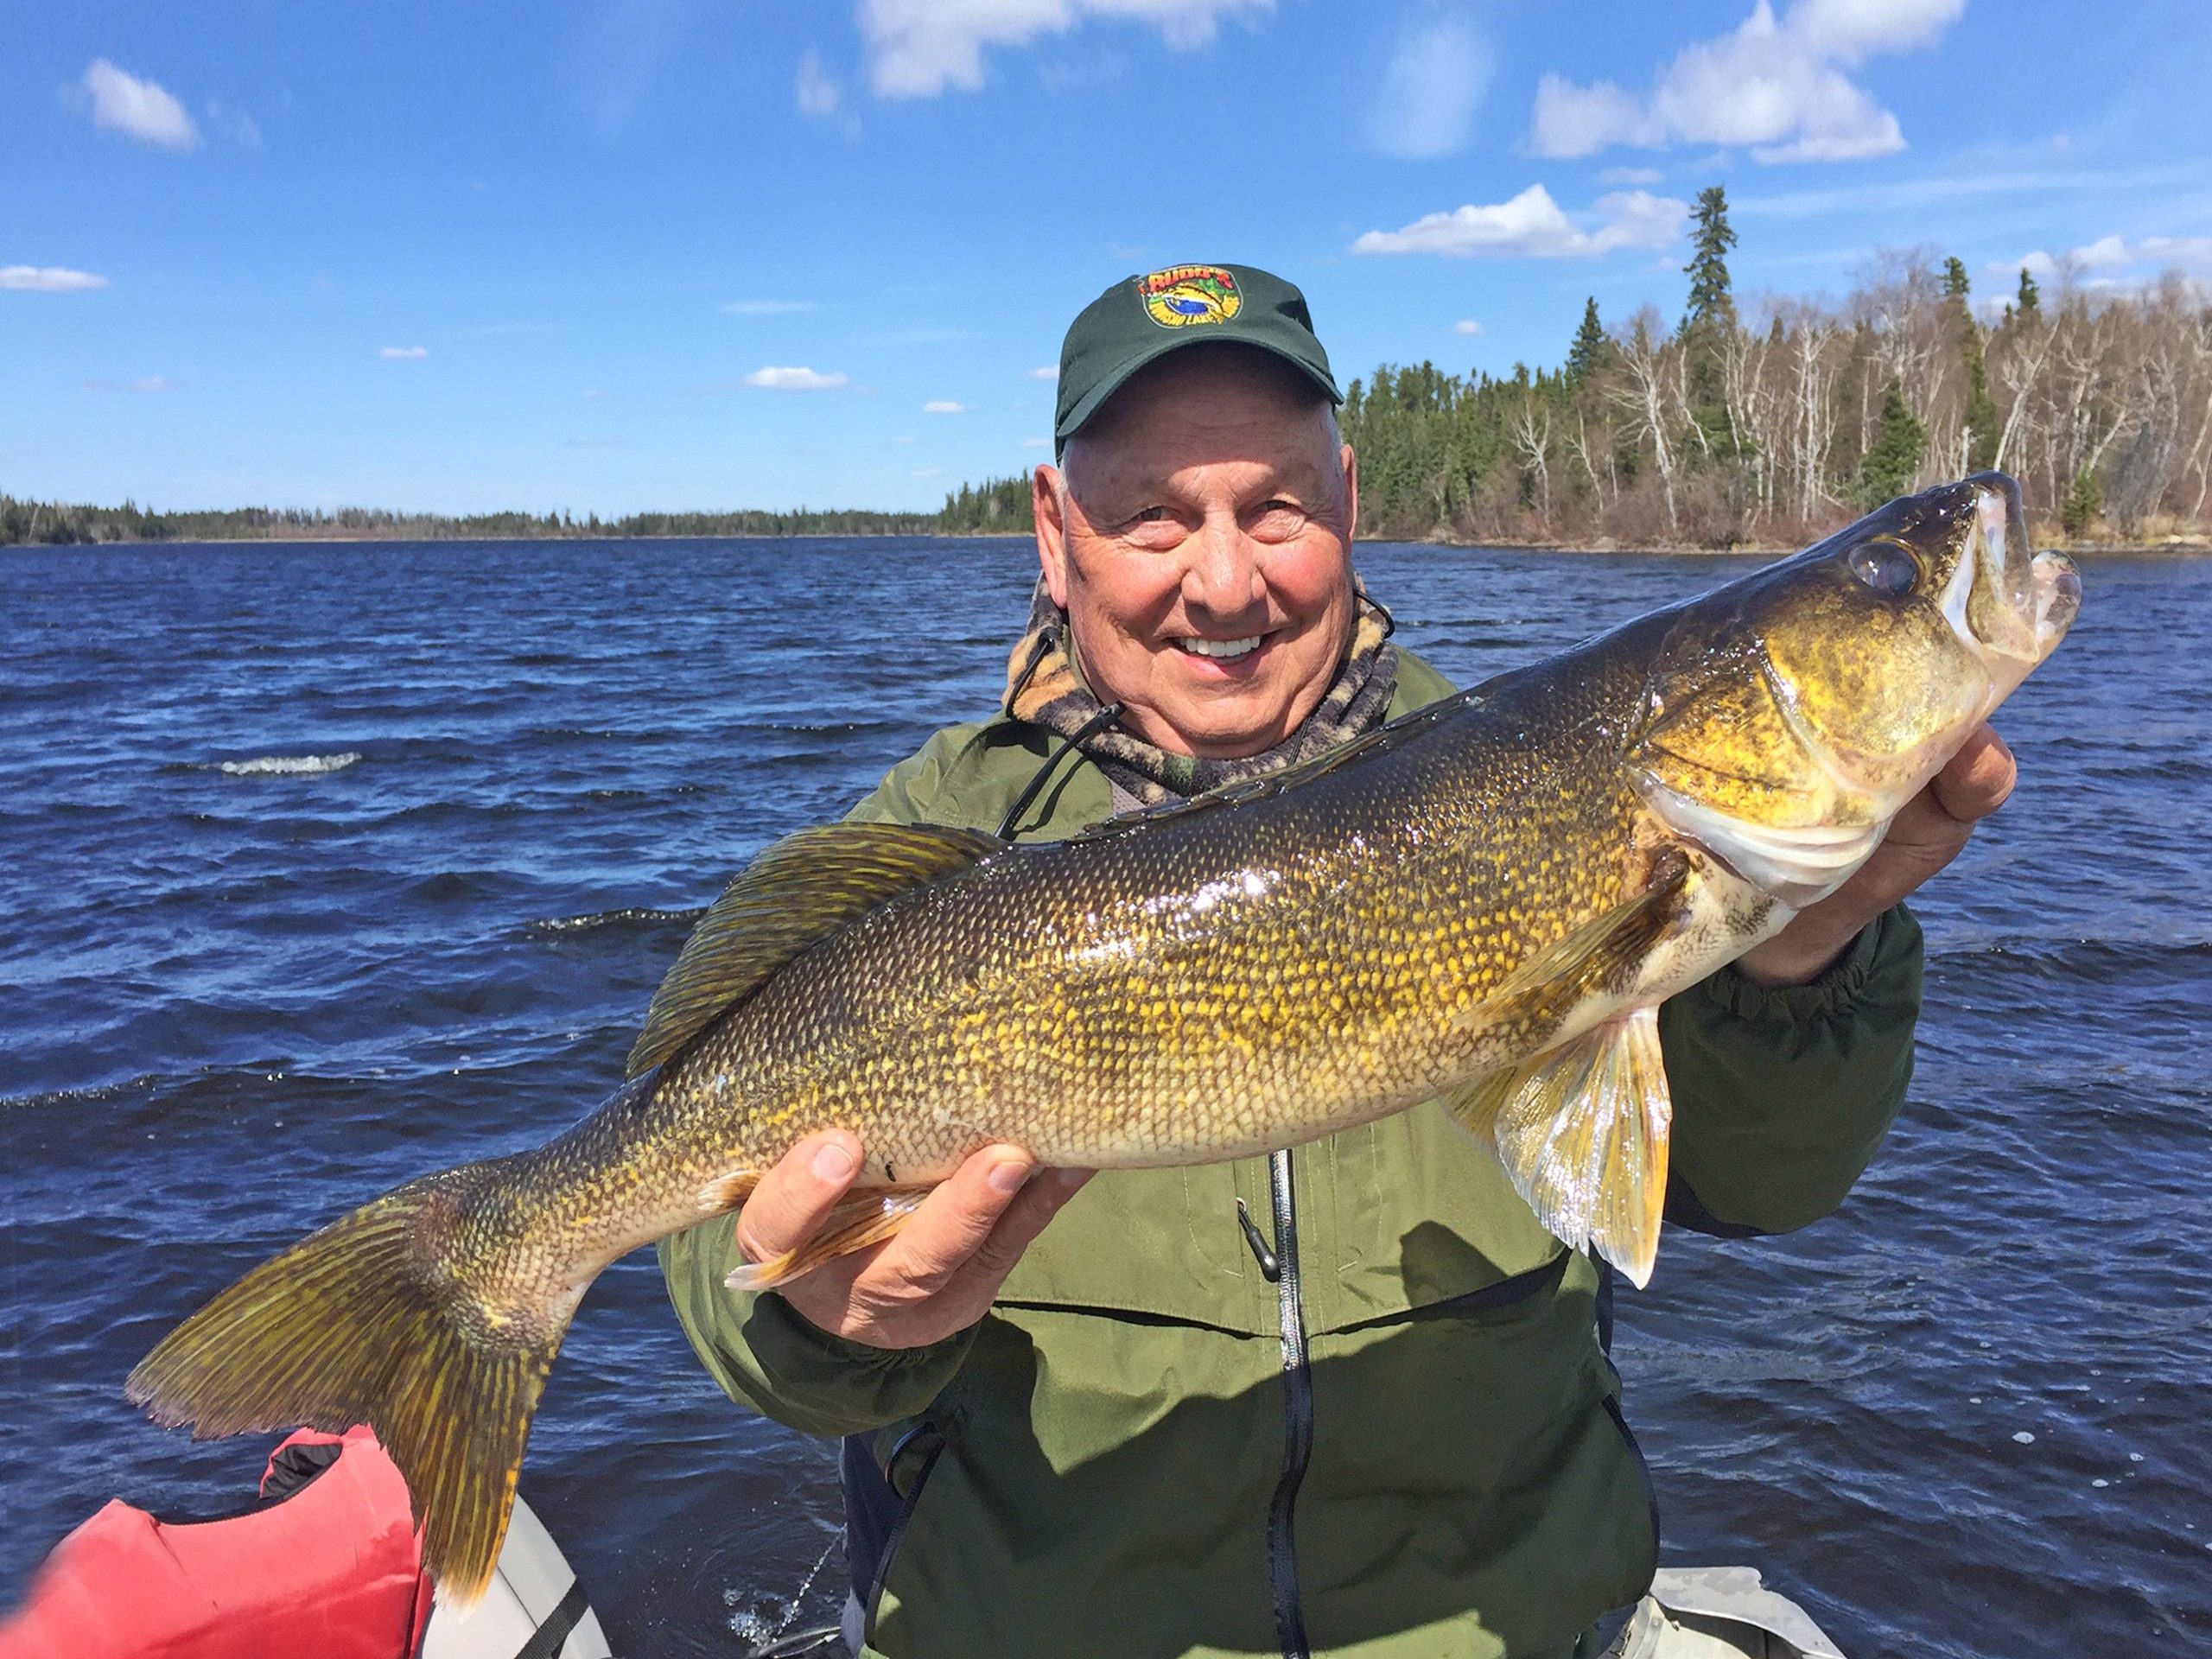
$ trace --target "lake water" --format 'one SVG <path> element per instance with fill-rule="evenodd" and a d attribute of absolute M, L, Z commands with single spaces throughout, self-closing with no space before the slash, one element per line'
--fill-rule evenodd
<path fill-rule="evenodd" d="M 265 1443 L 194 1445 L 141 1421 L 118 1392 L 130 1363 L 206 1295 L 313 1226 L 416 1173 L 537 1142 L 602 1097 L 694 911 L 766 839 L 834 817 L 937 726 L 987 712 L 1026 609 L 1032 555 L 1010 541 L 857 541 L 0 550 L 0 1607 L 11 1604 L 49 1544 L 113 1493 L 171 1515 L 235 1508 L 257 1476 Z M 2212 1649 L 2212 562 L 2100 561 L 2088 568 L 2084 620 L 2001 720 L 2024 768 L 2018 797 L 1923 899 L 1932 959 L 1913 1098 L 1874 1169 L 1838 1216 L 1793 1238 L 1728 1244 L 1671 1235 L 1650 1291 L 1624 1297 L 1617 1356 L 1660 1491 L 1669 1561 L 1756 1563 L 1854 1656 L 2120 1656 Z M 731 1654 L 835 1615 L 837 1530 L 831 1453 L 732 1408 L 705 1379 L 673 1323 L 648 1254 L 618 1265 L 588 1300 L 546 1393 L 522 1484 L 575 1561 L 622 1655 Z M 1361 563 L 1410 645 L 1464 684 L 1741 570 L 1738 560 L 1550 555 L 1374 545 Z"/>

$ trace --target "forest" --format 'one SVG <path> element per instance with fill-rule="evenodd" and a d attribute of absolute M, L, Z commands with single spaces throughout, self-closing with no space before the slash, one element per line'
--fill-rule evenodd
<path fill-rule="evenodd" d="M 1651 307 L 1609 327 L 1590 299 L 1561 366 L 1497 378 L 1388 365 L 1348 386 L 1342 424 L 1360 460 L 1362 533 L 1369 537 L 1645 547 L 1802 544 L 1891 496 L 1993 466 L 2018 476 L 2040 539 L 2155 543 L 2204 536 L 2212 472 L 2212 307 L 2202 287 L 2174 272 L 2142 291 L 2093 288 L 2063 268 L 2045 289 L 2024 268 L 1994 316 L 1978 315 L 1964 264 L 1929 251 L 1879 254 L 1841 302 L 1735 294 L 1726 258 L 1736 244 L 1722 188 L 1700 193 L 1684 314 L 1671 326 Z"/>
<path fill-rule="evenodd" d="M 2133 545 L 2205 541 L 2212 487 L 2212 306 L 2204 286 L 2176 271 L 2147 288 L 2098 287 L 2063 265 L 2043 284 L 2024 268 L 1995 310 L 1976 304 L 1963 262 L 1932 250 L 1878 253 L 1842 301 L 1736 295 L 1726 257 L 1737 244 L 1722 188 L 1699 194 L 1683 312 L 1671 325 L 1653 306 L 1609 323 L 1590 298 L 1560 365 L 1497 376 L 1387 363 L 1347 386 L 1341 425 L 1360 459 L 1361 533 L 1368 537 L 1613 548 L 1801 545 L 1895 494 L 1993 466 L 2020 478 L 2038 541 Z M 357 508 L 169 512 L 0 499 L 0 543 L 139 540 L 1025 534 L 1030 530 L 1029 479 L 1020 474 L 961 486 L 936 513 L 849 510 L 641 513 L 614 519 L 509 512 L 455 518 Z"/>

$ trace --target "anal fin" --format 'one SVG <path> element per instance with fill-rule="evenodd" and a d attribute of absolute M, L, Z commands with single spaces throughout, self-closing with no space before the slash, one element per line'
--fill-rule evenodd
<path fill-rule="evenodd" d="M 1484 1076 L 1444 1097 L 1462 1126 L 1497 1154 L 1512 1182 L 1547 1229 L 1573 1248 L 1592 1247 L 1640 1287 L 1648 1283 L 1656 1257 L 1665 1197 L 1671 1106 L 1654 1007 L 1646 1007 L 1617 1016 L 1566 1046 Z"/>
<path fill-rule="evenodd" d="M 735 1268 L 725 1279 L 728 1287 L 745 1292 L 773 1288 L 839 1257 L 864 1249 L 893 1236 L 934 1186 L 934 1183 L 876 1185 L 851 1191 L 834 1205 L 820 1227 L 799 1249 Z"/>

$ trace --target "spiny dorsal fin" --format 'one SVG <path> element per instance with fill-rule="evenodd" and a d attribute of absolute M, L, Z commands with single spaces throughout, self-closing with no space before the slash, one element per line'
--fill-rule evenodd
<path fill-rule="evenodd" d="M 1615 1018 L 1561 1048 L 1475 1080 L 1445 1096 L 1445 1103 L 1465 1128 L 1498 1158 L 1512 1182 L 1547 1229 L 1573 1249 L 1593 1248 L 1641 1288 L 1648 1283 L 1656 1257 L 1665 1199 L 1671 1107 L 1655 1008 L 1646 1007 Z"/>
<path fill-rule="evenodd" d="M 810 828 L 772 844 L 754 858 L 702 918 L 655 995 L 626 1065 L 632 1077 L 668 1058 L 721 1013 L 748 996 L 806 948 L 898 893 L 969 867 L 1006 844 L 983 832 L 938 826 L 855 823 Z"/>

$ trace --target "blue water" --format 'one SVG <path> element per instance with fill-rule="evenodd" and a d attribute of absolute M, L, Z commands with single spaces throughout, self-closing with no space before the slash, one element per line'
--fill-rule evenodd
<path fill-rule="evenodd" d="M 536 1142 L 602 1096 L 693 912 L 765 840 L 836 815 L 937 726 L 988 711 L 1025 610 L 1032 556 L 1007 541 L 0 550 L 0 1607 L 12 1602 L 50 1542 L 113 1493 L 170 1515 L 236 1508 L 259 1471 L 264 1443 L 192 1444 L 144 1424 L 118 1394 L 129 1365 L 200 1300 L 308 1229 L 415 1173 Z M 1660 1491 L 1670 1561 L 1757 1563 L 1854 1656 L 2114 1656 L 2212 1645 L 2212 562 L 2094 563 L 2082 623 L 2002 717 L 2024 767 L 2018 795 L 1924 898 L 1932 957 L 1913 1099 L 1873 1171 L 1837 1217 L 1792 1239 L 1731 1244 L 1670 1236 L 1652 1290 L 1626 1300 L 1618 1354 Z M 727 1654 L 833 1616 L 838 1563 L 798 1592 L 836 1535 L 832 1459 L 824 1449 L 737 1413 L 703 1380 L 642 1256 L 616 1267 L 593 1293 L 547 1391 L 523 1488 L 570 1551 L 621 1654 Z M 1411 645 L 1464 683 L 1738 572 L 1741 562 L 1373 546 L 1362 563 Z"/>

